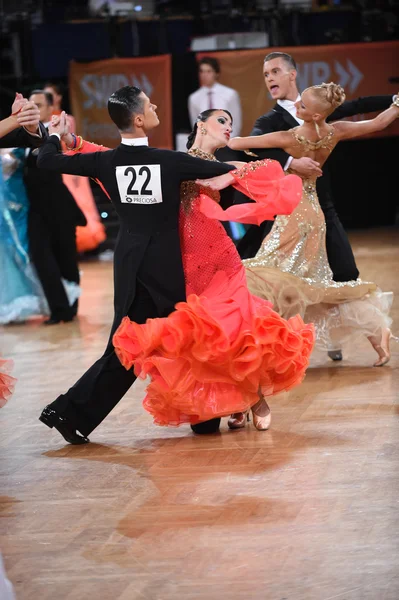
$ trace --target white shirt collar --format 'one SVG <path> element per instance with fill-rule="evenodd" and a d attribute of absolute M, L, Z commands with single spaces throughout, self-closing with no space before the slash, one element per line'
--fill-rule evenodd
<path fill-rule="evenodd" d="M 278 104 L 288 112 L 289 112 L 294 119 L 301 125 L 305 122 L 301 119 L 297 117 L 295 103 L 302 98 L 299 94 L 295 101 L 293 101 L 286 99 L 281 100 L 279 99 L 277 100 L 277 104 Z"/>
<path fill-rule="evenodd" d="M 47 128 L 50 126 L 51 122 L 50 120 L 49 122 L 47 122 L 43 123 L 44 127 Z"/>
<path fill-rule="evenodd" d="M 121 144 L 131 146 L 147 146 L 149 145 L 148 141 L 148 137 L 132 138 L 123 138 L 122 136 L 121 140 Z"/>
<path fill-rule="evenodd" d="M 220 84 L 217 82 L 215 82 L 211 87 L 205 86 L 201 86 L 201 89 L 207 92 L 214 91 L 218 88 Z"/>
<path fill-rule="evenodd" d="M 279 99 L 277 100 L 277 104 L 288 110 L 290 108 L 294 107 L 295 103 L 301 99 L 301 95 L 300 97 L 299 93 L 295 101 L 290 100 L 286 99 Z"/>

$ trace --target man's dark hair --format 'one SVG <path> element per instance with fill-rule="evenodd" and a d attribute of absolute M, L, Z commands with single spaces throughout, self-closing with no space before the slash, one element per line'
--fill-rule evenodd
<path fill-rule="evenodd" d="M 297 70 L 297 66 L 295 61 L 293 57 L 290 55 L 286 53 L 282 52 L 271 52 L 265 57 L 264 62 L 266 62 L 277 58 L 281 58 L 292 68 L 296 70 Z"/>
<path fill-rule="evenodd" d="M 220 65 L 217 59 L 216 59 L 212 57 L 204 57 L 199 61 L 198 65 L 199 67 L 204 64 L 210 66 L 218 75 L 220 72 Z"/>
<path fill-rule="evenodd" d="M 53 96 L 50 92 L 46 92 L 42 89 L 35 89 L 30 93 L 30 97 L 31 96 L 35 94 L 41 94 L 45 96 L 45 99 L 48 106 L 53 106 L 54 102 Z"/>
<path fill-rule="evenodd" d="M 135 86 L 124 86 L 111 95 L 108 101 L 108 113 L 112 120 L 120 131 L 126 131 L 131 128 L 132 116 L 143 112 L 143 98 L 139 96 L 142 92 L 142 90 Z"/>

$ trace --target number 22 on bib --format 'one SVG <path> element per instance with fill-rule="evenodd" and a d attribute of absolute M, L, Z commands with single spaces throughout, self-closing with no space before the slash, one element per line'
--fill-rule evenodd
<path fill-rule="evenodd" d="M 163 202 L 162 196 L 161 177 L 160 165 L 125 165 L 116 167 L 116 176 L 121 202 L 128 204 L 136 204 L 145 205 L 158 204 Z"/>

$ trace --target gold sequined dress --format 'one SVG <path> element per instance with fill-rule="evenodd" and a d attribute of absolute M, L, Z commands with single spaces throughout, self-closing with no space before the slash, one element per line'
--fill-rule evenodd
<path fill-rule="evenodd" d="M 335 282 L 328 261 L 325 244 L 326 228 L 324 216 L 317 196 L 315 180 L 303 179 L 302 200 L 291 215 L 277 217 L 272 229 L 254 258 L 244 260 L 249 290 L 254 294 L 270 301 L 277 312 L 286 319 L 299 313 L 307 323 L 314 322 L 316 330 L 316 344 L 319 348 L 332 350 L 341 348 L 356 336 L 377 334 L 380 327 L 388 327 L 391 323 L 389 312 L 393 297 L 392 293 L 382 293 L 375 283 L 362 281 Z M 310 154 L 322 163 L 335 146 L 333 125 L 327 136 L 317 142 L 312 142 L 297 134 L 297 128 L 290 130 L 303 156 Z"/>

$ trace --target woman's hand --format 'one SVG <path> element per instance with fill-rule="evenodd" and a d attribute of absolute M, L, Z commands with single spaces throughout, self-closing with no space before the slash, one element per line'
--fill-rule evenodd
<path fill-rule="evenodd" d="M 222 175 L 207 179 L 196 179 L 195 183 L 203 187 L 208 187 L 215 191 L 219 191 L 225 188 L 234 183 L 235 179 L 230 173 L 227 173 Z"/>
<path fill-rule="evenodd" d="M 58 133 L 62 137 L 64 142 L 69 146 L 68 141 L 73 144 L 73 138 L 69 139 L 69 129 L 66 117 L 65 111 L 61 111 L 63 112 L 59 115 L 53 115 L 51 123 L 49 127 L 49 134 Z"/>
<path fill-rule="evenodd" d="M 11 109 L 11 116 L 14 116 L 22 110 L 23 106 L 27 104 L 28 100 L 24 98 L 22 94 L 17 92 Z"/>
<path fill-rule="evenodd" d="M 36 133 L 38 132 L 40 117 L 40 111 L 36 104 L 30 101 L 26 101 L 23 105 L 21 109 L 18 113 L 16 118 L 19 126 L 24 127 L 28 132 L 32 133 Z"/>

